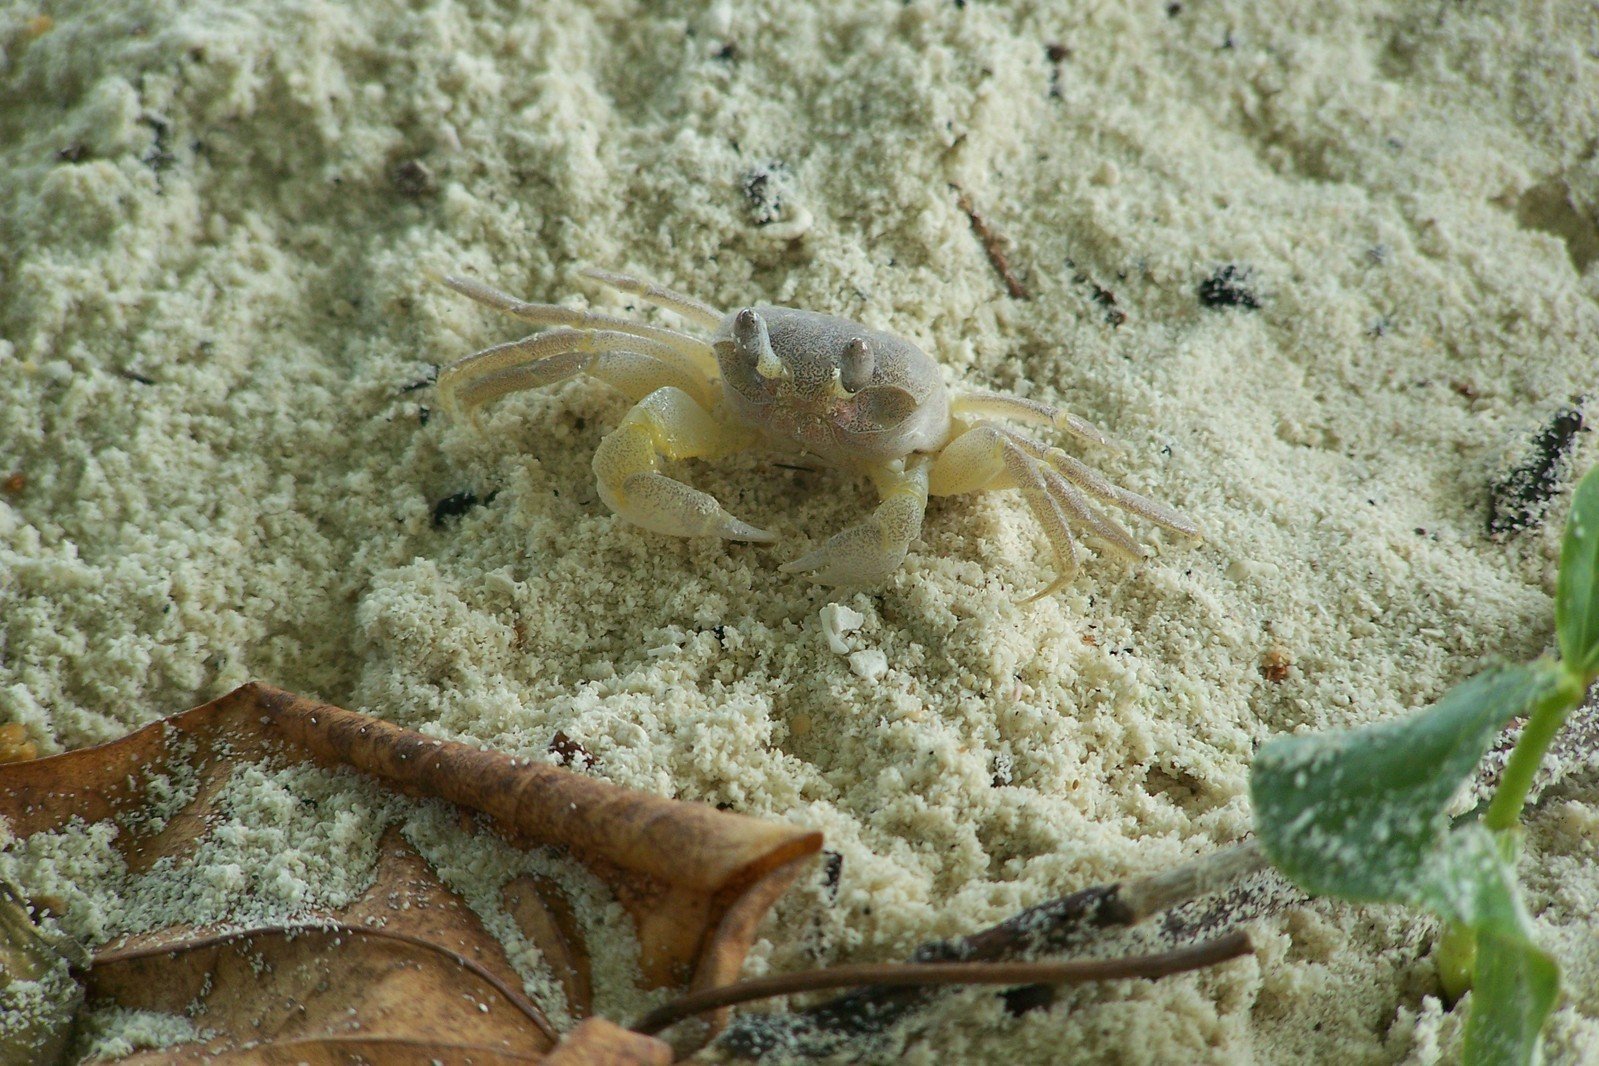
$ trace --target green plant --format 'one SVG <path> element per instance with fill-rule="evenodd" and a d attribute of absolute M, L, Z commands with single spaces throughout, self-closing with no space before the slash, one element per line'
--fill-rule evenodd
<path fill-rule="evenodd" d="M 1437 951 L 1441 982 L 1450 996 L 1474 990 L 1465 1035 L 1466 1063 L 1529 1063 L 1537 1057 L 1539 1032 L 1557 996 L 1559 975 L 1554 960 L 1535 944 L 1515 879 L 1522 809 L 1549 744 L 1599 674 L 1599 473 L 1596 467 L 1577 486 L 1562 548 L 1555 603 L 1559 658 L 1491 668 L 1454 687 L 1432 706 L 1408 718 L 1351 731 L 1275 739 L 1262 746 L 1252 768 L 1251 789 L 1259 841 L 1273 865 L 1307 892 L 1355 901 L 1404 903 L 1430 910 L 1447 923 Z M 1498 785 L 1481 817 L 1450 818 L 1449 806 L 1501 730 L 1520 714 L 1526 719 Z"/>

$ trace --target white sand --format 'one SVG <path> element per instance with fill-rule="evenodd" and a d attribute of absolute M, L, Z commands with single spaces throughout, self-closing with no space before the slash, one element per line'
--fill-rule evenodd
<path fill-rule="evenodd" d="M 1525 659 L 1549 646 L 1553 562 L 1565 496 L 1540 527 L 1496 543 L 1484 537 L 1487 487 L 1573 394 L 1594 391 L 1599 256 L 1599 20 L 1578 0 L 1505 15 L 1434 4 L 1042 5 L 850 3 L 720 5 L 539 2 L 526 13 L 453 4 L 94 3 L 0 10 L 0 478 L 21 473 L 22 490 L 0 495 L 0 721 L 20 720 L 46 752 L 102 741 L 257 677 L 410 726 L 542 758 L 558 729 L 600 758 L 594 773 L 636 787 L 820 827 L 844 864 L 835 902 L 817 878 L 782 903 L 750 970 L 889 958 L 1085 885 L 1158 870 L 1246 834 L 1248 758 L 1267 735 L 1372 721 L 1424 703 L 1495 655 Z M 427 367 L 516 335 L 516 327 L 423 280 L 424 269 L 466 271 L 535 299 L 603 299 L 574 276 L 583 263 L 645 273 L 726 307 L 767 299 L 845 315 L 910 336 L 946 363 L 951 381 L 1061 401 L 1128 442 L 1126 453 L 1081 452 L 1121 483 L 1182 507 L 1208 533 L 1199 547 L 1136 525 L 1160 555 L 1137 569 L 1097 560 L 1061 595 L 1019 606 L 1048 576 L 1048 551 L 1016 492 L 936 501 L 906 566 L 871 594 L 820 589 L 776 570 L 872 505 L 864 483 L 774 467 L 766 456 L 684 467 L 685 477 L 785 539 L 775 548 L 671 540 L 621 524 L 596 498 L 588 462 L 626 405 L 593 382 L 515 397 L 486 410 L 482 435 L 425 412 Z M 1056 1009 L 1011 1019 L 991 993 L 957 995 L 903 1036 L 912 1054 L 941 1061 L 1440 1061 L 1460 1037 L 1434 996 L 1431 923 L 1390 908 L 1315 905 L 1261 925 L 1256 958 L 1198 976 L 1073 993 Z M 1599 801 L 1589 780 L 1533 813 L 1525 869 L 1530 907 L 1568 982 L 1547 1041 L 1553 1061 L 1599 1056 Z M 957 183 L 1001 233 L 1031 300 L 1008 298 L 950 185 Z M 1260 307 L 1204 308 L 1197 288 L 1227 263 L 1242 269 Z M 864 616 L 835 654 L 820 619 L 830 602 Z M 466 489 L 493 500 L 434 528 L 433 504 Z M 117 891 L 114 873 L 85 849 L 85 893 Z M 1292 661 L 1279 683 L 1258 668 L 1273 651 Z M 1586 433 L 1574 465 L 1599 461 Z M 1113 326 L 1096 284 L 1127 317 Z"/>

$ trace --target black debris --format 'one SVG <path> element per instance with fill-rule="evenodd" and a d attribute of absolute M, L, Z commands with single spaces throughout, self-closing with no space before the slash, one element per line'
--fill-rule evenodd
<path fill-rule="evenodd" d="M 1499 538 L 1535 527 L 1541 522 L 1551 499 L 1558 493 L 1577 434 L 1585 430 L 1584 418 L 1580 409 L 1581 397 L 1570 406 L 1562 407 L 1532 442 L 1530 455 L 1489 487 L 1489 506 L 1486 529 L 1490 537 Z"/>
<path fill-rule="evenodd" d="M 827 893 L 830 901 L 836 901 L 843 863 L 843 854 L 831 851 L 823 851 L 823 886 Z"/>
<path fill-rule="evenodd" d="M 1035 984 L 1007 990 L 1001 994 L 1007 1012 L 1013 1016 L 1021 1016 L 1033 1011 L 1050 1007 L 1055 1000 L 1056 992 L 1052 986 L 1043 984 Z"/>
<path fill-rule="evenodd" d="M 790 185 L 791 175 L 786 165 L 779 161 L 753 165 L 742 173 L 740 181 L 741 190 L 749 206 L 752 221 L 757 225 L 766 225 L 781 220 L 786 214 L 784 195 Z"/>
<path fill-rule="evenodd" d="M 480 499 L 474 492 L 469 490 L 447 496 L 435 504 L 432 513 L 432 525 L 436 528 L 441 528 L 446 520 L 460 516 L 476 506 L 489 504 L 499 494 L 497 490 Z"/>
<path fill-rule="evenodd" d="M 1113 291 L 1089 280 L 1092 289 L 1094 301 L 1105 309 L 1105 321 L 1113 327 L 1118 327 L 1127 320 L 1127 313 L 1119 307 L 1116 297 Z"/>
<path fill-rule="evenodd" d="M 430 366 L 425 376 L 404 386 L 400 390 L 400 394 L 409 393 L 427 387 L 435 382 L 440 369 L 436 366 Z"/>
<path fill-rule="evenodd" d="M 1209 308 L 1240 307 L 1252 310 L 1260 307 L 1258 296 L 1245 285 L 1249 272 L 1229 263 L 1218 270 L 1198 286 L 1198 296 L 1201 304 Z"/>
<path fill-rule="evenodd" d="M 1062 97 L 1061 70 L 1062 65 L 1071 57 L 1071 48 L 1061 43 L 1055 42 L 1046 45 L 1046 56 L 1050 64 L 1049 85 L 1048 96 L 1053 99 L 1058 99 Z"/>
<path fill-rule="evenodd" d="M 397 191 L 403 195 L 414 199 L 422 197 L 436 190 L 436 182 L 431 169 L 417 159 L 408 159 L 397 164 L 390 170 L 390 180 Z"/>
<path fill-rule="evenodd" d="M 151 129 L 153 136 L 151 149 L 142 157 L 141 162 L 158 174 L 166 170 L 176 161 L 176 156 L 168 149 L 168 135 L 170 131 L 170 125 L 163 117 L 150 113 L 141 114 L 139 121 Z"/>

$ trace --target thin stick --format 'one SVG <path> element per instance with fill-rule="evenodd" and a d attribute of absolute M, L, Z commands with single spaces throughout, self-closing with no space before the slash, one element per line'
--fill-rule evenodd
<path fill-rule="evenodd" d="M 1252 879 L 1266 866 L 1256 844 L 1247 842 L 1207 855 L 1152 877 L 1091 887 L 1029 908 L 987 929 L 955 939 L 925 943 L 911 957 L 916 962 L 990 961 L 1035 953 L 1081 953 L 1085 945 L 1114 938 L 1122 931 L 1159 914 L 1160 936 L 1168 943 L 1193 943 L 1198 938 L 1304 901 L 1306 897 L 1276 874 L 1265 873 L 1259 882 Z M 931 989 L 871 986 L 844 993 L 817 1005 L 783 1015 L 746 1014 L 736 1017 L 718 1045 L 734 1057 L 755 1059 L 783 1046 L 790 1056 L 817 1057 L 833 1053 L 847 1040 L 880 1032 L 930 1000 Z M 1203 907 L 1193 901 L 1220 891 Z"/>
<path fill-rule="evenodd" d="M 981 243 L 991 264 L 1004 283 L 1009 294 L 1014 299 L 1029 299 L 1031 294 L 1011 269 L 1005 249 L 1005 240 L 990 227 L 986 219 L 976 209 L 969 195 L 960 185 L 950 185 L 957 193 L 959 205 L 968 218 L 975 234 Z"/>
<path fill-rule="evenodd" d="M 1223 849 L 1163 873 L 1124 883 L 1119 894 L 1120 901 L 1130 909 L 1134 923 L 1199 897 L 1218 892 L 1269 867 L 1269 862 L 1256 841 L 1252 839 Z"/>
<path fill-rule="evenodd" d="M 729 986 L 692 993 L 651 1012 L 630 1028 L 641 1034 L 652 1035 L 698 1013 L 747 1002 L 803 992 L 868 985 L 880 986 L 1069 984 L 1132 978 L 1154 979 L 1216 964 L 1249 953 L 1253 948 L 1246 933 L 1237 930 L 1196 946 L 1149 955 L 1061 962 L 857 964 L 749 980 Z"/>

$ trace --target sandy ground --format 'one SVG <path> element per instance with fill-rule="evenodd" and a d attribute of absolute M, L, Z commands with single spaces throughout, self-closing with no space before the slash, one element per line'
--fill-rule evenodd
<path fill-rule="evenodd" d="M 1497 540 L 1485 535 L 1489 487 L 1593 378 L 1599 334 L 1599 18 L 1586 3 L 732 3 L 250 3 L 89 0 L 0 8 L 0 529 L 0 721 L 20 721 L 45 752 L 95 743 L 258 678 L 410 726 L 543 759 L 557 730 L 585 746 L 611 781 L 821 828 L 842 862 L 835 896 L 819 874 L 779 906 L 749 972 L 889 958 L 1088 884 L 1159 870 L 1246 834 L 1248 759 L 1268 735 L 1375 721 L 1424 703 L 1492 657 L 1529 658 L 1551 644 L 1552 566 L 1570 475 L 1542 521 Z M 1079 453 L 1121 483 L 1179 506 L 1206 530 L 1202 545 L 1134 523 L 1157 557 L 1135 568 L 1097 558 L 1058 596 L 1021 605 L 1050 575 L 1040 530 L 1015 491 L 935 501 L 904 568 L 879 591 L 829 591 L 776 570 L 870 508 L 870 486 L 836 474 L 778 468 L 767 455 L 684 465 L 680 474 L 784 539 L 773 548 L 669 539 L 618 522 L 597 498 L 588 463 L 627 405 L 593 381 L 514 396 L 485 410 L 481 434 L 434 411 L 430 368 L 518 334 L 515 325 L 425 280 L 428 269 L 467 272 L 531 298 L 627 308 L 575 275 L 584 263 L 645 274 L 725 307 L 766 300 L 846 315 L 911 337 L 944 362 L 951 382 L 1061 401 L 1128 444 Z M 895 1038 L 906 1053 L 940 1061 L 1434 1062 L 1449 1058 L 1460 1027 L 1436 1000 L 1431 923 L 1393 909 L 1317 904 L 1261 924 L 1256 958 L 1203 975 L 1081 992 L 1016 1019 L 989 993 L 959 995 Z M 1540 933 L 1567 971 L 1547 1050 L 1560 1063 L 1599 1057 L 1599 802 L 1590 785 L 1551 795 L 1533 815 L 1524 872 Z M 278 835 L 218 846 L 218 864 L 292 855 L 280 910 L 350 889 L 361 849 L 270 802 L 277 782 L 237 809 Z M 61 841 L 27 868 L 114 906 L 121 887 L 91 842 Z M 819 616 L 833 602 L 865 616 L 846 651 L 881 651 L 885 671 L 828 649 Z M 1002 238 L 1023 298 L 1007 291 L 956 190 Z M 435 519 L 439 501 L 469 491 L 479 504 Z M 1599 462 L 1593 434 L 1581 434 L 1572 464 Z"/>

